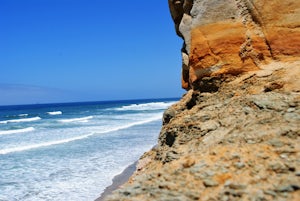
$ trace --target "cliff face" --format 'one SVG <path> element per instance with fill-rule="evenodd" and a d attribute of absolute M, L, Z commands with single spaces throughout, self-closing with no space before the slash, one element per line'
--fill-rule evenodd
<path fill-rule="evenodd" d="M 241 73 L 260 69 L 261 65 L 264 65 L 273 61 L 284 61 L 293 60 L 300 55 L 300 1 L 292 0 L 281 1 L 277 0 L 268 1 L 262 0 L 176 0 L 169 0 L 170 11 L 175 24 L 177 34 L 184 39 L 184 44 L 182 50 L 182 87 L 186 89 L 195 88 L 199 87 L 199 81 L 206 76 L 214 76 L 226 74 L 231 74 L 236 75 Z"/>
<path fill-rule="evenodd" d="M 169 0 L 171 14 L 174 21 L 177 34 L 185 40 L 182 50 L 182 86 L 189 90 L 179 102 L 165 111 L 163 119 L 163 126 L 160 133 L 157 146 L 142 156 L 138 164 L 136 172 L 128 183 L 106 199 L 109 200 L 179 200 L 205 200 L 209 201 L 246 200 L 261 201 L 270 200 L 300 200 L 300 58 L 300 1 L 230 0 Z"/>

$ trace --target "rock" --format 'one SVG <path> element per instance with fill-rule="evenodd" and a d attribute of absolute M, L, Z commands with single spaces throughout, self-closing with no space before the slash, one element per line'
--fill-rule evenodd
<path fill-rule="evenodd" d="M 265 201 L 266 199 L 263 191 L 261 190 L 259 190 L 255 192 L 253 196 L 253 199 L 251 200 L 256 201 Z"/>
<path fill-rule="evenodd" d="M 157 146 L 147 154 L 147 161 L 141 171 L 136 173 L 130 183 L 123 187 L 123 193 L 119 193 L 115 200 L 143 200 L 147 201 L 154 200 L 200 200 L 275 200 L 279 198 L 287 200 L 297 200 L 299 182 L 298 169 L 300 164 L 299 157 L 299 146 L 300 134 L 299 121 L 284 118 L 289 107 L 296 110 L 290 114 L 298 113 L 300 104 L 296 103 L 292 108 L 290 103 L 295 103 L 300 94 L 290 93 L 281 89 L 265 93 L 263 89 L 265 85 L 285 75 L 285 70 L 274 73 L 268 77 L 260 78 L 253 76 L 239 82 L 240 87 L 231 84 L 233 77 L 229 77 L 227 81 L 222 82 L 217 92 L 206 94 L 191 91 L 178 103 L 171 107 L 176 115 L 166 124 L 162 127 Z M 249 91 L 254 88 L 262 89 L 252 95 Z M 243 108 L 247 107 L 247 115 Z M 141 186 L 136 189 L 132 186 Z M 144 163 L 145 157 L 140 161 Z M 256 105 L 262 104 L 261 108 Z"/>
<path fill-rule="evenodd" d="M 294 108 L 290 108 L 286 111 L 290 113 L 292 112 L 295 112 L 297 110 Z"/>
<path fill-rule="evenodd" d="M 215 175 L 215 172 L 210 170 L 208 170 L 204 171 L 205 178 L 206 177 L 211 177 Z"/>
<path fill-rule="evenodd" d="M 239 198 L 243 196 L 243 194 L 246 194 L 244 193 L 246 192 L 237 190 L 233 190 L 229 189 L 231 190 L 226 190 L 225 193 L 225 195 L 230 195 L 234 197 L 239 197 Z"/>
<path fill-rule="evenodd" d="M 271 82 L 273 83 L 269 83 L 264 87 L 264 89 L 265 87 L 264 92 L 268 92 L 273 91 L 277 89 L 279 89 L 283 87 L 284 83 L 280 82 Z"/>
<path fill-rule="evenodd" d="M 275 190 L 277 192 L 282 192 L 280 193 L 285 192 L 291 192 L 296 191 L 300 189 L 300 186 L 296 184 L 289 184 L 287 185 L 282 185 L 278 186 Z"/>
<path fill-rule="evenodd" d="M 182 17 L 181 21 L 179 25 L 179 31 L 182 35 L 184 39 L 187 52 L 188 54 L 190 49 L 191 36 L 190 34 L 192 22 L 192 18 L 189 14 L 185 14 L 185 12 Z"/>
<path fill-rule="evenodd" d="M 238 169 L 241 169 L 245 167 L 245 164 L 242 162 L 238 162 L 233 165 Z"/>
<path fill-rule="evenodd" d="M 245 189 L 248 187 L 246 185 L 235 183 L 230 183 L 227 185 L 230 189 L 239 190 Z"/>
<path fill-rule="evenodd" d="M 165 111 L 163 114 L 163 125 L 164 125 L 170 122 L 170 121 L 174 116 L 175 118 L 175 114 L 176 114 L 174 109 L 170 107 L 171 108 L 169 108 L 166 110 Z"/>
<path fill-rule="evenodd" d="M 166 157 L 164 161 L 165 162 L 169 162 L 175 160 L 179 158 L 178 154 L 174 151 L 170 151 L 172 152 L 167 152 Z"/>
<path fill-rule="evenodd" d="M 201 123 L 201 128 L 202 136 L 211 131 L 213 131 L 217 129 L 220 125 L 217 121 L 213 120 L 209 120 L 207 121 L 202 124 Z"/>
<path fill-rule="evenodd" d="M 269 165 L 269 169 L 270 169 L 277 173 L 287 173 L 289 171 L 288 167 L 285 166 L 285 165 L 278 162 L 274 162 L 276 163 L 272 163 Z"/>
<path fill-rule="evenodd" d="M 219 183 L 212 179 L 207 179 L 203 180 L 203 183 L 205 187 L 214 187 L 219 185 Z"/>
<path fill-rule="evenodd" d="M 265 190 L 264 193 L 270 195 L 274 197 L 277 197 L 277 195 L 275 191 L 271 190 Z"/>
<path fill-rule="evenodd" d="M 203 122 L 207 121 L 211 119 L 211 116 L 209 114 L 205 114 L 200 117 L 200 121 Z"/>
<path fill-rule="evenodd" d="M 288 121 L 294 121 L 299 122 L 300 120 L 300 114 L 294 113 L 286 113 L 284 116 L 284 118 Z"/>
<path fill-rule="evenodd" d="M 204 168 L 208 165 L 205 163 L 197 163 L 199 164 L 195 164 L 194 166 L 190 168 L 190 172 L 193 174 L 195 174 L 200 173 L 203 169 Z"/>
<path fill-rule="evenodd" d="M 285 145 L 283 142 L 277 139 L 272 139 L 268 141 L 269 144 L 275 147 L 281 147 Z"/>
<path fill-rule="evenodd" d="M 291 58 L 300 56 L 300 51 L 298 47 L 300 46 L 300 32 L 297 28 L 300 24 L 299 18 L 300 14 L 300 2 L 292 0 L 271 2 L 272 4 L 262 1 L 230 0 L 226 1 L 218 0 L 181 0 L 179 1 L 169 0 L 169 5 L 176 29 L 177 34 L 184 39 L 184 45 L 182 51 L 189 56 L 189 64 L 183 63 L 182 80 L 182 87 L 187 89 L 197 86 L 196 82 L 206 76 L 225 74 L 237 74 L 254 70 L 259 70 L 263 64 L 267 63 L 275 59 L 280 60 L 287 60 Z M 275 69 L 265 69 L 257 73 L 258 76 L 270 76 Z M 271 12 L 275 10 L 281 11 L 279 12 Z M 274 90 L 272 85 L 269 89 Z M 188 4 L 190 6 L 184 7 Z"/>
<path fill-rule="evenodd" d="M 279 111 L 284 111 L 289 107 L 287 102 L 285 101 L 287 97 L 283 96 L 285 95 L 277 94 L 279 93 L 269 92 L 272 93 L 268 95 L 264 94 L 261 94 L 253 96 L 253 100 L 254 104 L 258 106 L 261 109 L 267 109 Z"/>
<path fill-rule="evenodd" d="M 300 140 L 300 48 L 300 1 L 290 0 L 282 1 L 250 0 L 169 0 L 170 9 L 177 33 L 184 41 L 182 49 L 182 86 L 189 90 L 180 101 L 165 111 L 163 118 L 163 125 L 159 136 L 157 145 L 143 156 L 140 163 L 139 171 L 135 172 L 131 179 L 112 195 L 107 201 L 141 200 L 145 201 L 160 200 L 264 200 L 299 200 Z"/>
<path fill-rule="evenodd" d="M 184 169 L 185 168 L 189 168 L 195 164 L 195 160 L 191 158 L 189 158 L 185 160 L 183 164 Z"/>
<path fill-rule="evenodd" d="M 235 152 L 235 153 L 232 154 L 230 159 L 232 160 L 236 159 L 240 159 L 240 154 Z"/>

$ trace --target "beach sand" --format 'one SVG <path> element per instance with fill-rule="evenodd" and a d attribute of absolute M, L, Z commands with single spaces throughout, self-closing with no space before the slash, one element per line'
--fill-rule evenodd
<path fill-rule="evenodd" d="M 137 162 L 134 163 L 126 168 L 122 173 L 118 175 L 113 178 L 113 184 L 107 187 L 106 188 L 99 198 L 98 198 L 94 201 L 104 201 L 106 196 L 107 196 L 112 193 L 112 191 L 116 190 L 117 189 L 123 184 L 129 180 L 129 179 L 136 169 Z"/>

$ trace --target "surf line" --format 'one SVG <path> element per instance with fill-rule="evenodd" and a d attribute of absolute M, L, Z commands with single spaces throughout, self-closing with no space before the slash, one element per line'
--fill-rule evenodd
<path fill-rule="evenodd" d="M 90 134 L 89 134 L 72 138 L 61 140 L 48 142 L 36 144 L 20 147 L 11 148 L 5 149 L 0 150 L 0 154 L 4 155 L 5 154 L 16 152 L 20 152 L 43 147 L 47 147 L 49 146 L 62 144 L 70 142 L 77 140 L 80 140 L 88 137 L 95 134 L 92 133 Z"/>
<path fill-rule="evenodd" d="M 16 119 L 7 120 L 3 121 L 0 121 L 0 124 L 15 123 L 25 122 L 29 122 L 41 120 L 41 118 L 39 117 L 34 117 L 30 118 Z"/>
<path fill-rule="evenodd" d="M 10 130 L 4 130 L 0 131 L 0 136 L 3 135 L 9 135 L 23 133 L 33 131 L 36 129 L 33 127 L 29 127 L 27 128 L 20 129 Z"/>
<path fill-rule="evenodd" d="M 89 134 L 71 138 L 66 139 L 42 143 L 24 146 L 23 147 L 19 147 L 4 149 L 0 150 L 0 155 L 3 155 L 11 153 L 18 152 L 26 151 L 34 149 L 56 145 L 68 143 L 73 141 L 80 140 L 90 137 L 97 134 L 101 134 L 108 133 L 120 130 L 129 128 L 135 126 L 143 124 L 152 122 L 153 121 L 160 120 L 162 116 L 162 114 L 158 115 L 157 115 L 148 119 L 143 120 L 138 122 L 134 122 L 130 124 L 125 125 L 110 129 L 100 132 L 93 132 Z"/>

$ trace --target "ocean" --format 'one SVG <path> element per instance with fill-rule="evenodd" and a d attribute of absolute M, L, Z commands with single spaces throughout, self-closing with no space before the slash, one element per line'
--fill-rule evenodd
<path fill-rule="evenodd" d="M 157 142 L 157 138 L 161 127 L 163 111 L 179 99 L 157 99 L 153 100 L 113 101 L 76 103 L 12 106 L 0 106 L 0 201 L 59 200 L 85 201 L 94 200 L 103 192 L 106 187 L 112 184 L 112 179 L 119 174 L 128 166 L 135 162 L 144 152 L 152 148 Z"/>

